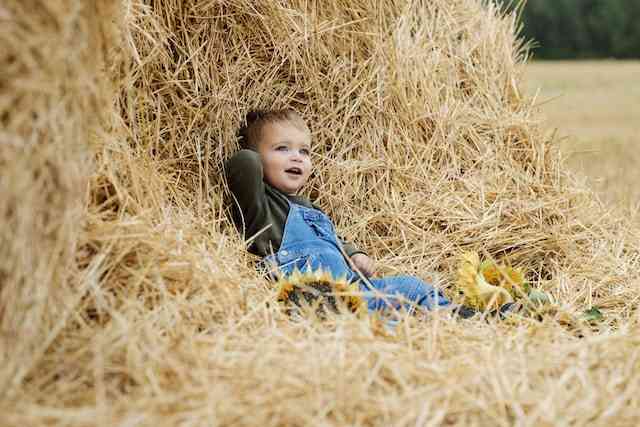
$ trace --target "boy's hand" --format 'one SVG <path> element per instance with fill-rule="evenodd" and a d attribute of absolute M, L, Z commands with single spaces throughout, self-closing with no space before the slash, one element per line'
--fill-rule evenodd
<path fill-rule="evenodd" d="M 351 256 L 351 260 L 356 267 L 367 277 L 372 276 L 375 270 L 375 264 L 373 259 L 362 253 L 358 253 Z"/>

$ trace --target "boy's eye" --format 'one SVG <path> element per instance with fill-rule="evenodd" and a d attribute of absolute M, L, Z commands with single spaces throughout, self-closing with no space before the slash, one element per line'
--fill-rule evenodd
<path fill-rule="evenodd" d="M 287 147 L 285 146 L 277 146 L 276 149 L 278 151 L 286 151 L 287 149 Z"/>
<path fill-rule="evenodd" d="M 308 149 L 303 149 L 302 148 L 301 153 L 306 156 L 310 155 L 310 150 Z"/>

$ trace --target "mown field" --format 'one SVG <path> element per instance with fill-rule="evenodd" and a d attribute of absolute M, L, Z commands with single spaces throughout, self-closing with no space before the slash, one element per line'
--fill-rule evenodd
<path fill-rule="evenodd" d="M 562 138 L 561 145 L 563 151 L 569 158 L 569 164 L 584 173 L 605 201 L 632 208 L 640 204 L 640 189 L 637 184 L 640 174 L 637 166 L 640 159 L 638 148 L 640 141 L 640 87 L 638 83 L 640 76 L 640 61 L 538 61 L 528 64 L 526 78 L 529 91 L 534 94 L 539 89 L 538 99 L 551 132 L 555 128 Z"/>

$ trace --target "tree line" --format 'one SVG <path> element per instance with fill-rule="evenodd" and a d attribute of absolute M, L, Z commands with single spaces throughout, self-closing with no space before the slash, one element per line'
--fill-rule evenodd
<path fill-rule="evenodd" d="M 523 26 L 522 35 L 528 40 L 534 40 L 534 57 L 549 59 L 576 58 L 640 58 L 640 0 L 528 0 L 519 11 Z M 512 0 L 497 0 L 511 8 L 517 7 Z"/>

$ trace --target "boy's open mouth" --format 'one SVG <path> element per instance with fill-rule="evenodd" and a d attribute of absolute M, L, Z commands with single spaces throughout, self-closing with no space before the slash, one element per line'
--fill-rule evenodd
<path fill-rule="evenodd" d="M 285 172 L 291 174 L 298 175 L 302 175 L 302 171 L 300 168 L 294 167 L 292 168 L 286 169 Z"/>

